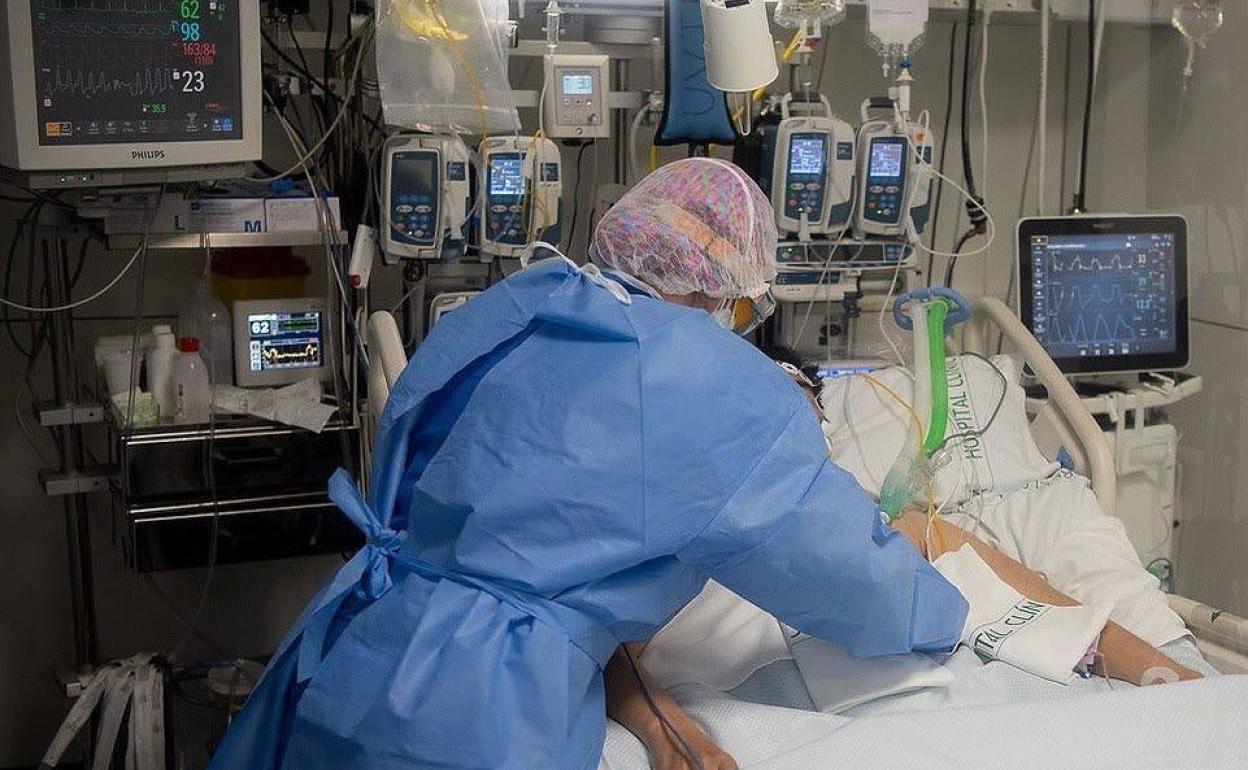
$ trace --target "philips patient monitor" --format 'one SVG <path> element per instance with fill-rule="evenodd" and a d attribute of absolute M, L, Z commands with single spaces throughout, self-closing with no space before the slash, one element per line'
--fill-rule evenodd
<path fill-rule="evenodd" d="M 260 23 L 258 3 L 252 0 L 6 0 L 0 4 L 0 163 L 34 187 L 98 186 L 150 181 L 183 181 L 239 175 L 245 163 L 261 156 Z"/>
<path fill-rule="evenodd" d="M 1083 374 L 1180 369 L 1188 364 L 1187 222 L 1180 216 L 1079 217 L 1023 219 L 1019 224 L 1017 245 L 1020 270 L 1020 318 L 1065 374 Z"/>

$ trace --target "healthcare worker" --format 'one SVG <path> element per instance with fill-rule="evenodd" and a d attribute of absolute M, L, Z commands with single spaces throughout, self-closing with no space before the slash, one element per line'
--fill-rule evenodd
<path fill-rule="evenodd" d="M 367 534 L 368 543 L 314 600 L 281 646 L 212 760 L 212 770 L 482 768 L 591 770 L 599 761 L 605 730 L 603 668 L 621 642 L 648 639 L 713 577 L 792 626 L 864 655 L 950 649 L 958 640 L 966 610 L 963 599 L 902 536 L 882 524 L 876 507 L 849 474 L 831 463 L 820 431 L 800 390 L 777 366 L 729 329 L 738 300 L 761 297 L 775 273 L 776 236 L 768 201 L 744 172 L 720 160 L 692 159 L 665 166 L 642 181 L 607 213 L 594 235 L 591 255 L 601 269 L 554 258 L 523 269 L 444 318 L 415 353 L 391 394 L 379 427 L 370 498 L 365 500 L 342 470 L 331 479 L 330 496 Z"/>

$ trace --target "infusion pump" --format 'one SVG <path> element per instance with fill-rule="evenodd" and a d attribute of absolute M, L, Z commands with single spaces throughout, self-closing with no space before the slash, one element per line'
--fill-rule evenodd
<path fill-rule="evenodd" d="M 534 241 L 558 239 L 562 185 L 561 162 L 559 149 L 550 139 L 519 136 L 489 137 L 481 145 L 481 179 L 478 248 L 483 257 L 518 258 Z"/>
<path fill-rule="evenodd" d="M 858 136 L 858 185 L 854 228 L 859 236 L 900 236 L 908 234 L 912 226 L 915 234 L 923 232 L 930 214 L 933 142 L 931 130 L 921 124 L 910 122 L 903 131 L 895 120 L 870 120 L 867 116 L 869 102 L 863 102 L 863 123 Z"/>
<path fill-rule="evenodd" d="M 382 253 L 391 264 L 401 258 L 435 259 L 441 257 L 447 240 L 461 240 L 470 210 L 469 158 L 467 148 L 456 137 L 431 135 L 406 135 L 392 138 L 386 145 L 383 164 Z"/>
<path fill-rule="evenodd" d="M 782 118 L 776 128 L 770 188 L 778 230 L 797 234 L 803 239 L 810 234 L 836 233 L 844 230 L 849 223 L 854 191 L 854 130 L 848 123 L 832 116 L 828 101 L 822 97 L 816 102 L 793 101 L 791 93 L 780 102 Z"/>

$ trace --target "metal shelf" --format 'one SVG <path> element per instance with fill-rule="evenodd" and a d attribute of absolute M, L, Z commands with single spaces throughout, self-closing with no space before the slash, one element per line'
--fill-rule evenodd
<path fill-rule="evenodd" d="M 316 246 L 323 244 L 323 233 L 318 230 L 301 232 L 223 233 L 194 233 L 152 234 L 148 240 L 148 248 L 159 250 L 201 250 L 205 248 L 227 249 L 234 248 L 291 247 Z M 137 249 L 143 240 L 143 234 L 119 234 L 107 236 L 108 248 L 118 250 Z M 339 231 L 338 243 L 345 246 L 349 241 L 346 231 Z"/>

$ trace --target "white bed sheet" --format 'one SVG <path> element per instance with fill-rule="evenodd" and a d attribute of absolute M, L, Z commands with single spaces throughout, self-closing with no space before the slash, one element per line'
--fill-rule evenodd
<path fill-rule="evenodd" d="M 1200 682 L 1144 688 L 1097 679 L 1064 686 L 1033 677 L 1002 663 L 984 663 L 965 649 L 946 662 L 957 678 L 949 690 L 915 693 L 879 700 L 837 716 L 815 713 L 792 661 L 779 661 L 764 667 L 729 694 L 696 684 L 672 687 L 672 695 L 742 767 L 763 770 L 926 767 L 1075 768 L 1151 767 L 1166 768 L 1242 768 L 1248 756 L 1248 677 L 1216 677 Z M 643 746 L 621 726 L 609 722 L 601 770 L 646 770 L 650 766 Z M 1165 651 L 1184 664 L 1210 673 L 1189 639 L 1166 645 Z"/>

